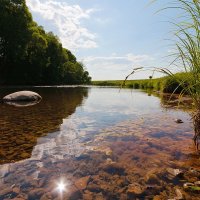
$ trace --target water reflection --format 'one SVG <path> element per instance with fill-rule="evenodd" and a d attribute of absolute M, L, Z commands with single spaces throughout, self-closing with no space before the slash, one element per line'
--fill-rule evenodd
<path fill-rule="evenodd" d="M 4 163 L 17 161 L 23 159 L 29 158 L 31 156 L 33 148 L 36 144 L 37 138 L 46 135 L 46 134 L 54 131 L 59 130 L 64 118 L 66 118 L 70 115 L 76 110 L 77 106 L 80 106 L 85 98 L 87 98 L 88 94 L 88 88 L 74 88 L 76 89 L 68 88 L 34 88 L 34 91 L 38 92 L 44 99 L 38 104 L 34 106 L 26 107 L 12 107 L 8 105 L 1 103 L 0 106 L 0 163 Z M 4 96 L 6 92 L 7 93 L 11 92 L 16 90 L 13 88 L 8 91 L 2 91 L 0 96 Z"/>
<path fill-rule="evenodd" d="M 191 110 L 193 106 L 192 103 L 192 99 L 190 97 L 186 96 L 180 96 L 177 94 L 172 94 L 174 95 L 168 94 L 159 94 L 158 96 L 161 100 L 161 105 L 165 108 L 178 108 L 184 110 Z"/>
<path fill-rule="evenodd" d="M 16 102 L 18 101 L 14 102 L 15 101 L 11 102 L 13 101 L 10 102 L 9 101 L 4 103 L 6 103 L 6 104 L 17 107 L 24 107 L 33 106 L 39 103 L 40 101 L 41 100 L 37 101 L 30 101 L 32 102 L 26 101 L 20 101 Z"/>
<path fill-rule="evenodd" d="M 153 197 L 160 194 L 160 199 L 175 198 L 173 189 L 181 187 L 183 181 L 190 181 L 195 179 L 185 176 L 185 180 L 180 180 L 167 174 L 166 168 L 171 168 L 186 169 L 192 166 L 200 166 L 198 157 L 194 157 L 190 138 L 192 137 L 192 129 L 188 114 L 181 111 L 167 110 L 163 109 L 160 105 L 160 100 L 157 98 L 138 91 L 122 90 L 119 94 L 118 89 L 104 88 L 92 88 L 86 101 L 82 102 L 89 92 L 82 90 L 78 92 L 71 91 L 62 98 L 51 89 L 46 90 L 52 95 L 47 101 L 54 99 L 52 104 L 49 102 L 45 109 L 50 109 L 44 119 L 46 123 L 41 124 L 43 129 L 47 130 L 55 130 L 53 133 L 37 138 L 37 143 L 32 150 L 31 157 L 28 159 L 13 163 L 9 163 L 0 165 L 0 188 L 6 188 L 0 191 L 0 200 L 8 198 L 38 199 L 80 199 L 153 199 Z M 63 110 L 67 107 L 70 102 L 74 105 L 73 115 L 68 116 Z M 58 120 L 52 129 L 46 121 L 51 121 L 54 116 Z M 74 104 L 73 100 L 67 100 L 69 95 L 82 97 Z M 181 118 L 185 122 L 182 124 L 178 124 L 174 122 L 174 118 Z M 50 118 L 50 113 L 56 114 Z M 37 121 L 38 127 L 40 127 L 40 121 Z M 56 124 L 61 124 L 56 130 Z M 62 107 L 59 103 L 65 104 Z M 40 104 L 30 108 L 32 109 Z M 21 126 L 26 127 L 23 123 Z M 41 105 L 40 109 L 44 109 Z M 69 111 L 68 107 L 65 111 Z"/>

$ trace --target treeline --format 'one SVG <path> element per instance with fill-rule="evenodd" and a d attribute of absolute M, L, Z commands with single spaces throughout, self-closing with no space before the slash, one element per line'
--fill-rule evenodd
<path fill-rule="evenodd" d="M 77 61 L 75 56 L 67 49 L 63 48 L 57 37 L 52 32 L 46 33 L 43 27 L 37 25 L 37 23 L 33 21 L 32 16 L 27 7 L 25 0 L 0 0 L 0 84 L 7 85 L 24 85 L 22 84 L 31 85 L 58 84 L 83 84 L 90 83 L 91 79 L 88 72 L 84 68 L 83 64 Z"/>

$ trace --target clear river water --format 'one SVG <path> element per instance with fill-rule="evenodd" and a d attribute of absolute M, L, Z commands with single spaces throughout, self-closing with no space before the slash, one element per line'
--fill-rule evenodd
<path fill-rule="evenodd" d="M 192 141 L 193 132 L 191 118 L 188 111 L 168 105 L 165 99 L 151 95 L 139 90 L 124 89 L 104 87 L 64 87 L 3 88 L 0 89 L 0 98 L 12 92 L 20 90 L 31 90 L 39 93 L 43 97 L 40 102 L 32 106 L 10 105 L 0 102 L 0 200 L 9 199 L 37 199 L 84 199 L 88 200 L 103 199 L 113 200 L 118 199 L 175 199 L 182 195 L 185 199 L 199 199 L 199 191 L 192 191 L 184 188 L 184 184 L 188 182 L 192 183 L 200 181 L 200 156 L 195 150 Z M 184 123 L 176 123 L 175 119 L 181 119 Z"/>

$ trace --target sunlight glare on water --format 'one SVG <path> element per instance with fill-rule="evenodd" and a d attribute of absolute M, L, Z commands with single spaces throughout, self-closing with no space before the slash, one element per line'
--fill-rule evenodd
<path fill-rule="evenodd" d="M 61 180 L 55 185 L 57 185 L 56 190 L 57 191 L 60 193 L 64 193 L 62 192 L 66 191 L 66 186 L 67 184 L 63 181 L 65 180 Z"/>

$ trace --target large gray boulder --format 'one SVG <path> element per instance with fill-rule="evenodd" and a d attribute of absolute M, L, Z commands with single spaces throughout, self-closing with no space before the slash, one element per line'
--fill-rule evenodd
<path fill-rule="evenodd" d="M 5 102 L 10 102 L 25 101 L 38 101 L 42 99 L 42 97 L 38 94 L 34 92 L 30 91 L 17 91 L 19 92 L 12 93 L 4 97 L 3 100 Z"/>

